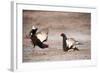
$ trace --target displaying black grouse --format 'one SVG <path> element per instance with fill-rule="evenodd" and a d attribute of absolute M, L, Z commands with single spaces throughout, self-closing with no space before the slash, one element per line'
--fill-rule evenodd
<path fill-rule="evenodd" d="M 63 32 L 61 35 L 63 38 L 63 50 L 66 51 L 70 50 L 71 49 L 79 51 L 79 49 L 75 46 L 80 44 L 79 43 L 79 42 L 72 38 L 67 38 L 65 34 Z"/>
<path fill-rule="evenodd" d="M 30 34 L 29 35 L 33 45 L 35 46 L 33 47 L 37 46 L 43 49 L 44 48 L 48 48 L 48 45 L 43 43 L 43 42 L 47 41 L 48 37 L 48 31 L 47 33 L 43 32 L 37 32 L 38 28 L 35 28 L 33 25 L 31 32 L 30 30 Z"/>

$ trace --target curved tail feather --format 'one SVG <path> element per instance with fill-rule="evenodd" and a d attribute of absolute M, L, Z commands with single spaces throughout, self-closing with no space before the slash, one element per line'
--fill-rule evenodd
<path fill-rule="evenodd" d="M 46 44 L 37 45 L 41 48 L 44 49 L 44 48 L 48 48 L 48 45 Z"/>

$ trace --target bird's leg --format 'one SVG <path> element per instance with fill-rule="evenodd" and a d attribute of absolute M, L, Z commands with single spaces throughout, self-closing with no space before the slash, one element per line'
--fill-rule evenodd
<path fill-rule="evenodd" d="M 31 41 L 32 45 L 34 45 L 33 48 L 35 48 L 35 44 Z"/>
<path fill-rule="evenodd" d="M 80 50 L 76 47 L 72 49 L 75 51 L 79 51 Z"/>
<path fill-rule="evenodd" d="M 33 48 L 35 48 L 35 44 L 32 45 L 34 45 Z"/>
<path fill-rule="evenodd" d="M 68 47 L 64 48 L 62 49 L 67 52 L 69 49 Z"/>

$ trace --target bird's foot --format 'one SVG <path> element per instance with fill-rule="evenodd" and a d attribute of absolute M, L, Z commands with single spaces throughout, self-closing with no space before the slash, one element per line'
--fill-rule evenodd
<path fill-rule="evenodd" d="M 73 50 L 75 51 L 79 51 L 79 49 L 75 47 Z"/>
<path fill-rule="evenodd" d="M 63 48 L 64 52 L 68 52 L 69 48 L 67 47 L 68 48 Z"/>

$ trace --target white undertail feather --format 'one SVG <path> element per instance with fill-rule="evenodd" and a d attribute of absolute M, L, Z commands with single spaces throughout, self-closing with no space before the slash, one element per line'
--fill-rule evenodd
<path fill-rule="evenodd" d="M 39 32 L 41 33 L 37 33 L 36 35 L 38 39 L 42 42 L 48 37 L 48 34 L 44 32 Z"/>
<path fill-rule="evenodd" d="M 74 47 L 79 43 L 72 38 L 68 38 L 66 41 L 67 43 L 68 48 L 69 47 L 73 46 Z"/>

